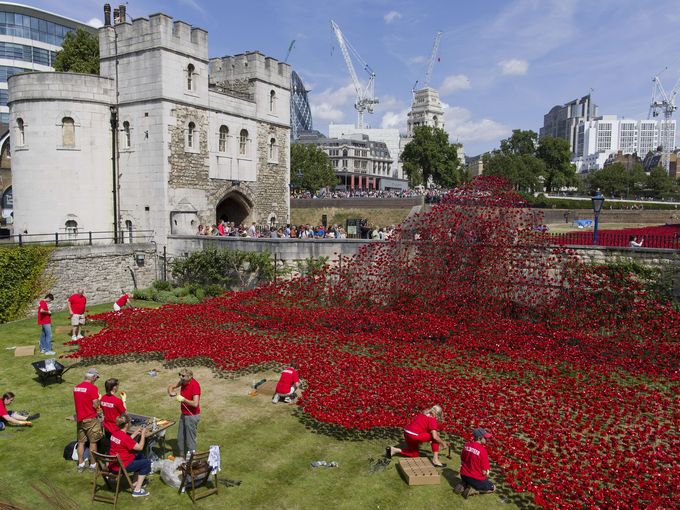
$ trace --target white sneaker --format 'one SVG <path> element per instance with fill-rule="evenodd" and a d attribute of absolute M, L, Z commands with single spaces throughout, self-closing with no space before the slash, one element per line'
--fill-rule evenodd
<path fill-rule="evenodd" d="M 78 464 L 77 467 L 77 471 L 79 472 L 83 472 L 86 467 L 87 460 L 86 462 L 85 460 L 82 464 Z"/>
<path fill-rule="evenodd" d="M 72 336 L 71 339 L 74 341 L 78 339 L 76 336 Z"/>
<path fill-rule="evenodd" d="M 52 351 L 41 351 L 43 355 L 51 356 L 56 355 L 56 352 Z"/>
<path fill-rule="evenodd" d="M 81 339 L 84 337 L 82 336 L 84 335 L 80 334 L 78 335 L 77 335 L 76 339 Z"/>

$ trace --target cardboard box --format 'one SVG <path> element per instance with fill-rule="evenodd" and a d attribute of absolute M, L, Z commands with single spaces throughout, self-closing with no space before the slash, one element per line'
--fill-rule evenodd
<path fill-rule="evenodd" d="M 15 357 L 34 356 L 35 354 L 35 346 L 19 346 L 15 348 Z"/>
<path fill-rule="evenodd" d="M 432 464 L 429 458 L 421 457 L 417 458 L 412 458 L 400 459 L 397 468 L 401 475 L 409 486 L 426 485 L 436 485 L 440 484 L 440 474 Z"/>

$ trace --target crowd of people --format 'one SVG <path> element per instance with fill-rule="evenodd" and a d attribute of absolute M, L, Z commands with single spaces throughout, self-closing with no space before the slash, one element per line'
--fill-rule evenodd
<path fill-rule="evenodd" d="M 335 224 L 326 226 L 322 224 L 318 225 L 304 224 L 297 225 L 289 224 L 282 226 L 267 226 L 258 225 L 254 222 L 247 229 L 242 225 L 237 226 L 233 223 L 222 221 L 217 225 L 211 226 L 199 225 L 196 235 L 203 236 L 215 236 L 255 238 L 292 239 L 346 239 L 349 235 L 343 226 Z M 387 227 L 369 226 L 364 223 L 357 226 L 355 237 L 377 240 L 387 240 L 395 229 L 394 225 Z"/>
<path fill-rule="evenodd" d="M 426 202 L 431 201 L 436 201 L 441 196 L 448 192 L 446 189 L 418 187 L 400 190 L 355 189 L 328 191 L 323 189 L 315 194 L 306 190 L 291 190 L 291 199 L 343 199 L 366 198 L 393 199 L 410 198 L 424 196 Z"/>

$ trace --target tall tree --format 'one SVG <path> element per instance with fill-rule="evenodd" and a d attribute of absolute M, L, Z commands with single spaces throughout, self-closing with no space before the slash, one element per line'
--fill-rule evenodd
<path fill-rule="evenodd" d="M 641 165 L 635 165 L 628 170 L 622 163 L 614 163 L 590 174 L 588 178 L 591 192 L 599 190 L 605 195 L 620 196 L 629 196 L 641 190 L 646 184 L 647 177 Z"/>
<path fill-rule="evenodd" d="M 571 153 L 568 141 L 561 138 L 545 137 L 540 140 L 535 155 L 545 163 L 546 175 L 544 183 L 546 191 L 556 191 L 565 186 L 572 186 L 576 185 L 576 174 L 575 167 L 571 162 Z"/>
<path fill-rule="evenodd" d="M 501 150 L 494 153 L 485 155 L 483 159 L 484 175 L 503 177 L 509 181 L 515 190 L 526 192 L 533 192 L 542 190 L 542 179 L 545 174 L 545 163 L 531 154 L 504 154 Z"/>
<path fill-rule="evenodd" d="M 79 27 L 76 32 L 69 32 L 64 39 L 61 50 L 57 53 L 54 63 L 55 71 L 91 74 L 99 74 L 99 41 L 98 36 L 92 34 Z"/>
<path fill-rule="evenodd" d="M 653 191 L 656 197 L 660 197 L 664 193 L 674 191 L 677 187 L 675 180 L 671 177 L 669 175 L 665 168 L 661 166 L 656 166 L 658 167 L 652 168 L 647 178 L 647 187 Z"/>
<path fill-rule="evenodd" d="M 501 141 L 500 150 L 504 154 L 535 155 L 538 141 L 538 134 L 531 130 L 523 130 L 515 129 L 510 137 Z"/>
<path fill-rule="evenodd" d="M 301 144 L 295 143 L 291 145 L 291 163 L 290 168 L 291 172 L 290 181 L 294 188 L 301 188 L 309 191 L 313 193 L 322 188 L 337 184 L 338 179 L 332 167 L 331 162 L 328 156 L 323 150 L 312 144 Z"/>
<path fill-rule="evenodd" d="M 420 184 L 426 184 L 430 178 L 436 184 L 446 187 L 451 187 L 459 183 L 462 179 L 462 165 L 458 157 L 458 151 L 460 144 L 450 144 L 448 134 L 442 129 L 429 126 L 419 126 L 415 128 L 413 139 L 405 147 L 401 155 L 404 171 L 408 174 L 411 185 Z"/>

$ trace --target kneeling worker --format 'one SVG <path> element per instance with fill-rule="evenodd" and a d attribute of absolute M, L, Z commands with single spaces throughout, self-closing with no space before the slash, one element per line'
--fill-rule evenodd
<path fill-rule="evenodd" d="M 13 392 L 6 392 L 0 401 L 0 430 L 4 430 L 7 424 L 18 426 L 32 426 L 32 423 L 29 418 L 35 419 L 38 415 L 28 417 L 12 411 L 7 410 L 6 406 L 11 404 L 14 400 L 15 396 Z"/>
<path fill-rule="evenodd" d="M 286 403 L 291 403 L 296 397 L 296 391 L 300 385 L 299 375 L 297 371 L 298 367 L 298 363 L 294 360 L 289 367 L 285 369 L 282 373 L 275 389 L 275 393 L 272 400 L 273 403 L 278 403 L 282 397 Z"/>
<path fill-rule="evenodd" d="M 465 499 L 475 490 L 480 493 L 495 492 L 495 485 L 489 481 L 488 477 L 490 470 L 490 465 L 487 451 L 484 445 L 487 443 L 487 439 L 491 438 L 491 434 L 483 428 L 478 428 L 473 431 L 473 440 L 464 445 L 461 455 L 461 464 L 460 475 L 463 483 L 462 487 L 458 486 L 456 491 L 461 492 Z"/>
<path fill-rule="evenodd" d="M 132 495 L 134 497 L 142 497 L 147 496 L 150 494 L 142 487 L 145 477 L 151 473 L 151 461 L 144 457 L 142 453 L 134 453 L 143 451 L 146 437 L 146 427 L 141 427 L 131 436 L 127 433 L 130 423 L 130 417 L 126 414 L 121 414 L 116 420 L 116 424 L 118 429 L 111 434 L 111 442 L 109 455 L 113 456 L 118 455 L 127 472 L 130 473 L 137 473 L 137 478 L 134 484 Z M 113 471 L 117 471 L 118 467 L 117 463 L 113 463 L 108 466 Z M 133 439 L 139 435 L 140 437 L 139 443 Z"/>

